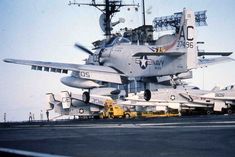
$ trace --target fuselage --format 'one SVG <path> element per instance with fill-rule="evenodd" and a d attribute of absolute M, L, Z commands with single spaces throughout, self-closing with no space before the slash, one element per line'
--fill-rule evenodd
<path fill-rule="evenodd" d="M 126 42 L 122 42 L 122 38 L 117 37 L 113 42 L 115 42 L 111 44 L 102 49 L 97 49 L 94 55 L 90 55 L 87 61 L 87 64 L 91 64 L 98 65 L 108 66 L 113 68 L 119 72 L 123 73 L 126 77 L 149 77 L 156 76 L 173 75 L 178 73 L 187 72 L 187 68 L 184 66 L 182 57 L 171 57 L 163 55 L 155 56 L 150 56 L 144 55 L 136 57 L 132 56 L 138 53 L 153 53 L 156 49 L 157 45 L 152 46 L 150 45 L 142 45 L 132 44 L 126 40 L 123 40 Z"/>

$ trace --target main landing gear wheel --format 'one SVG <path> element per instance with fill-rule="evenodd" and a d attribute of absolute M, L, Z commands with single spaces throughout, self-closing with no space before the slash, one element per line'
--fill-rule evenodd
<path fill-rule="evenodd" d="M 151 91 L 148 89 L 147 88 L 144 92 L 144 98 L 147 102 L 148 101 L 151 99 Z"/>
<path fill-rule="evenodd" d="M 228 109 L 227 112 L 230 116 L 233 112 L 232 109 Z"/>
<path fill-rule="evenodd" d="M 83 92 L 82 99 L 85 103 L 89 103 L 90 97 L 90 96 L 89 92 Z"/>
<path fill-rule="evenodd" d="M 207 112 L 207 115 L 211 115 L 213 112 L 211 110 L 207 110 L 206 114 Z"/>
<path fill-rule="evenodd" d="M 130 119 L 130 114 L 125 114 L 125 118 L 128 119 Z"/>

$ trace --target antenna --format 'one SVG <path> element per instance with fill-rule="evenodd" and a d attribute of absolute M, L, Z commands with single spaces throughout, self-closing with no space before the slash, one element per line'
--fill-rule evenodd
<path fill-rule="evenodd" d="M 146 1 L 142 0 L 142 6 L 143 8 L 142 9 L 143 13 L 142 11 L 143 15 L 143 25 L 144 27 L 146 23 L 145 20 L 145 2 Z"/>
<path fill-rule="evenodd" d="M 102 12 L 104 17 L 103 19 L 104 21 L 104 25 L 105 35 L 108 39 L 111 35 L 112 25 L 111 20 L 115 13 L 119 12 L 121 7 L 132 6 L 140 7 L 139 6 L 139 4 L 122 4 L 122 1 L 120 0 L 105 0 L 104 3 L 96 3 L 96 0 L 92 0 L 91 3 L 77 3 L 76 0 L 73 1 L 72 3 L 70 0 L 68 5 L 75 5 L 80 6 L 84 5 L 88 6 L 92 6 L 96 8 Z"/>
<path fill-rule="evenodd" d="M 153 21 L 153 26 L 155 29 L 155 31 L 161 31 L 170 30 L 174 30 L 174 29 L 179 27 L 180 25 L 182 14 L 182 12 L 177 12 L 179 13 L 174 13 L 174 15 L 160 17 L 156 17 Z M 206 26 L 207 24 L 206 20 L 207 18 L 206 14 L 206 10 L 202 11 L 194 12 L 195 18 L 195 20 L 196 26 Z"/>

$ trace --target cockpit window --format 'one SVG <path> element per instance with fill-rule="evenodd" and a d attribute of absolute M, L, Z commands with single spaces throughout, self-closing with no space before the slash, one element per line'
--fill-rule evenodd
<path fill-rule="evenodd" d="M 225 90 L 230 90 L 234 89 L 234 85 L 229 86 L 225 87 L 224 91 Z"/>
<path fill-rule="evenodd" d="M 119 43 L 130 43 L 131 41 L 129 39 L 121 37 L 120 39 L 119 37 Z"/>
<path fill-rule="evenodd" d="M 118 43 L 130 43 L 131 41 L 129 39 L 121 37 L 113 37 L 109 39 L 105 45 L 106 46 L 112 46 Z"/>
<path fill-rule="evenodd" d="M 114 45 L 115 42 L 114 41 L 118 38 L 116 37 L 111 37 L 106 43 L 105 45 L 107 46 L 111 46 Z"/>

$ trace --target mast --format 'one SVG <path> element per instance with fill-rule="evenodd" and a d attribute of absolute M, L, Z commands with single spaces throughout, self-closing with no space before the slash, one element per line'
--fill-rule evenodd
<path fill-rule="evenodd" d="M 105 2 L 103 3 L 96 3 L 96 0 L 92 0 L 92 2 L 90 3 L 77 3 L 76 0 L 73 1 L 72 3 L 70 0 L 68 5 L 75 5 L 79 6 L 83 5 L 92 6 L 96 8 L 102 12 L 105 16 L 104 23 L 105 29 L 105 33 L 104 35 L 108 38 L 112 35 L 111 33 L 112 29 L 112 25 L 111 20 L 115 13 L 119 12 L 121 7 L 130 6 L 139 7 L 139 4 L 122 4 L 122 1 L 120 0 L 113 0 L 115 1 L 109 0 L 105 0 Z"/>
<path fill-rule="evenodd" d="M 104 12 L 105 16 L 105 36 L 108 36 L 108 38 L 111 34 L 111 16 L 112 14 L 110 8 L 110 4 L 109 0 L 105 0 L 105 14 Z"/>
<path fill-rule="evenodd" d="M 143 13 L 142 11 L 143 17 L 143 25 L 144 27 L 146 23 L 145 20 L 145 2 L 146 1 L 142 0 L 142 9 Z"/>

